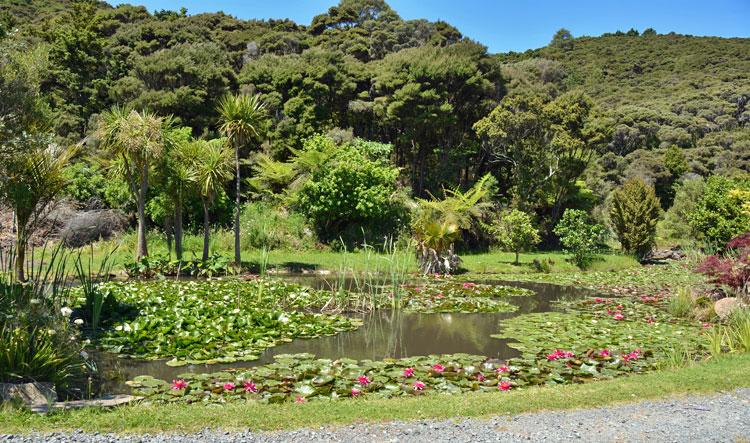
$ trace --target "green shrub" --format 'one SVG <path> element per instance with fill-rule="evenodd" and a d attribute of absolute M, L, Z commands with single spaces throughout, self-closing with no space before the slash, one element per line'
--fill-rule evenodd
<path fill-rule="evenodd" d="M 559 238 L 567 253 L 572 254 L 571 261 L 582 270 L 588 268 L 595 258 L 597 245 L 601 241 L 604 231 L 602 226 L 591 222 L 588 214 L 583 211 L 574 209 L 567 209 L 563 215 L 562 220 L 554 227 L 554 232 Z"/>
<path fill-rule="evenodd" d="M 244 250 L 261 249 L 279 249 L 294 250 L 314 248 L 317 239 L 313 231 L 308 226 L 304 216 L 297 213 L 291 213 L 280 207 L 275 207 L 267 202 L 253 202 L 244 206 L 241 215 L 242 237 L 242 245 Z"/>
<path fill-rule="evenodd" d="M 692 229 L 703 234 L 704 240 L 708 246 L 717 247 L 722 247 L 732 238 L 746 232 L 750 223 L 750 214 L 743 210 L 742 202 L 735 195 L 732 190 L 750 190 L 750 178 L 731 178 L 714 176 L 708 179 L 703 195 L 689 215 L 689 222 Z"/>
<path fill-rule="evenodd" d="M 662 221 L 659 226 L 659 233 L 663 238 L 684 240 L 689 239 L 699 240 L 701 234 L 693 230 L 689 222 L 689 218 L 695 208 L 698 201 L 702 199 L 705 187 L 705 181 L 701 178 L 696 178 L 687 180 L 676 186 L 675 198 L 672 205 L 666 212 Z"/>
<path fill-rule="evenodd" d="M 634 255 L 640 259 L 646 256 L 652 249 L 655 244 L 656 227 L 661 213 L 660 204 L 653 187 L 646 185 L 641 179 L 632 179 L 627 181 L 620 187 L 613 192 L 612 200 L 609 214 L 613 229 L 625 252 Z"/>
<path fill-rule="evenodd" d="M 348 243 L 361 238 L 364 234 L 368 239 L 379 239 L 386 235 L 394 234 L 402 224 L 405 217 L 405 208 L 400 197 L 396 181 L 400 170 L 381 160 L 372 160 L 350 145 L 342 145 L 334 156 L 326 162 L 325 167 L 318 169 L 305 183 L 300 190 L 297 205 L 300 211 L 309 218 L 321 240 L 328 242 L 341 238 Z"/>

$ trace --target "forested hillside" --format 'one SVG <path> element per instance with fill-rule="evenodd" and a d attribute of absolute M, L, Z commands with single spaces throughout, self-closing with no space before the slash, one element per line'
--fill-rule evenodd
<path fill-rule="evenodd" d="M 495 178 L 496 202 L 535 212 L 540 225 L 549 233 L 565 207 L 576 207 L 597 213 L 614 187 L 635 176 L 653 185 L 664 209 L 669 209 L 681 180 L 692 175 L 732 175 L 750 168 L 750 40 L 659 34 L 651 30 L 576 38 L 562 29 L 547 47 L 521 53 L 492 54 L 448 23 L 403 19 L 382 0 L 345 0 L 302 25 L 288 20 L 241 20 L 222 13 L 189 15 L 187 10 L 149 12 L 144 7 L 88 1 L 9 0 L 0 5 L 0 42 L 7 57 L 33 51 L 43 53 L 38 87 L 58 143 L 71 145 L 84 140 L 72 175 L 80 186 L 69 193 L 79 200 L 94 197 L 115 208 L 128 205 L 124 185 L 102 179 L 105 167 L 95 160 L 99 144 L 92 133 L 104 111 L 116 105 L 149 110 L 163 116 L 172 115 L 197 138 L 218 135 L 218 102 L 226 92 L 259 94 L 271 117 L 255 152 L 242 152 L 251 161 L 242 168 L 252 175 L 250 196 L 276 204 L 297 178 L 312 172 L 303 168 L 305 146 L 316 134 L 326 134 L 338 144 L 360 139 L 390 145 L 374 159 L 399 168 L 398 183 L 414 197 L 442 194 L 442 188 L 467 188 L 489 173 Z M 230 187 L 217 198 L 227 211 Z M 155 203 L 150 210 L 156 222 L 164 210 Z M 158 203 L 161 189 L 155 185 L 150 192 Z M 519 138 L 523 128 L 539 136 Z M 299 209 L 300 198 L 290 200 Z"/>

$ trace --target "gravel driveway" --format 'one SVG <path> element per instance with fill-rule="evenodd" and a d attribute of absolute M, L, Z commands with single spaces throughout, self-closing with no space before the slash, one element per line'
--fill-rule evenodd
<path fill-rule="evenodd" d="M 69 434 L 35 434 L 27 436 L 0 436 L 0 441 L 91 442 L 187 442 L 200 441 L 223 442 L 271 442 L 286 441 L 309 442 L 398 442 L 405 441 L 428 442 L 499 441 L 504 442 L 527 441 L 564 442 L 576 440 L 598 442 L 750 442 L 750 389 L 740 389 L 733 392 L 708 396 L 695 396 L 653 401 L 647 401 L 612 407 L 559 412 L 546 412 L 497 417 L 489 419 L 426 420 L 415 422 L 395 422 L 373 425 L 358 424 L 341 427 L 323 427 L 313 430 L 307 429 L 288 432 L 259 433 L 249 432 L 220 432 L 207 430 L 196 434 L 178 435 L 145 435 L 120 437 L 115 435 L 75 433 Z"/>

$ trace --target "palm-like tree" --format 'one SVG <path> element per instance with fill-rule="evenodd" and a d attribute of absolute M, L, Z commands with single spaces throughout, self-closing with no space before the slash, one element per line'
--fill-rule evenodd
<path fill-rule="evenodd" d="M 145 200 L 148 189 L 150 170 L 157 160 L 163 157 L 165 153 L 173 144 L 171 137 L 175 124 L 173 117 L 160 117 L 148 111 L 138 111 L 116 106 L 101 114 L 101 119 L 94 133 L 98 139 L 108 160 L 113 160 L 117 170 L 125 176 L 132 197 L 136 203 L 138 227 L 137 232 L 137 259 L 148 255 L 146 236 Z"/>
<path fill-rule="evenodd" d="M 23 152 L 3 159 L 0 176 L 0 202 L 12 208 L 16 217 L 15 262 L 16 277 L 18 281 L 25 281 L 25 255 L 29 239 L 40 221 L 44 219 L 52 203 L 64 189 L 67 184 L 63 172 L 73 153 L 73 149 L 62 149 L 46 142 L 46 137 L 26 140 Z"/>
<path fill-rule="evenodd" d="M 210 219 L 209 212 L 210 206 L 214 203 L 216 196 L 223 188 L 224 183 L 232 179 L 232 150 L 227 145 L 227 140 L 222 138 L 211 140 L 197 140 L 192 142 L 194 158 L 191 177 L 196 186 L 202 200 L 204 215 L 204 226 L 203 261 L 207 261 L 209 253 L 210 227 Z"/>
<path fill-rule="evenodd" d="M 220 101 L 217 109 L 219 113 L 220 125 L 220 130 L 229 140 L 234 148 L 235 176 L 236 187 L 234 228 L 235 242 L 235 261 L 236 265 L 241 265 L 240 246 L 240 214 L 241 192 L 240 149 L 244 147 L 253 139 L 259 138 L 264 130 L 268 120 L 266 105 L 261 99 L 259 95 L 251 95 L 242 94 L 238 95 L 226 95 Z"/>

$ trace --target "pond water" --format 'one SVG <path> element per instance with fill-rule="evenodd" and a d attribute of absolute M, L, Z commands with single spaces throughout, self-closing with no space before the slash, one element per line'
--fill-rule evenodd
<path fill-rule="evenodd" d="M 489 336 L 501 332 L 500 320 L 524 313 L 552 311 L 551 301 L 588 295 L 586 290 L 548 284 L 493 281 L 481 283 L 512 285 L 534 290 L 535 295 L 514 297 L 509 300 L 520 308 L 513 313 L 453 313 L 421 314 L 392 311 L 379 311 L 362 315 L 363 325 L 355 331 L 341 333 L 331 336 L 308 339 L 299 339 L 267 349 L 256 361 L 208 365 L 203 364 L 178 367 L 167 366 L 164 359 L 147 361 L 119 358 L 110 354 L 100 354 L 97 359 L 105 379 L 103 390 L 109 393 L 128 393 L 130 388 L 123 383 L 140 375 L 147 375 L 166 380 L 176 378 L 178 374 L 212 372 L 272 363 L 274 355 L 294 353 L 311 353 L 320 358 L 336 359 L 344 357 L 361 360 L 368 359 L 398 358 L 418 355 L 466 353 L 504 360 L 518 355 L 517 351 L 509 347 L 507 340 L 497 339 Z M 323 277 L 293 277 L 296 282 L 318 288 L 327 288 L 327 282 Z"/>

